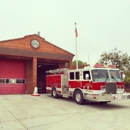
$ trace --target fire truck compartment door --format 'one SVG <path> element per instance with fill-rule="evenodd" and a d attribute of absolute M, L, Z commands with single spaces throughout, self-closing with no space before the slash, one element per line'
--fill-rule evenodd
<path fill-rule="evenodd" d="M 69 90 L 68 81 L 67 75 L 63 74 L 62 76 L 61 74 L 61 84 L 62 90 L 62 94 L 64 94 L 68 93 Z"/>

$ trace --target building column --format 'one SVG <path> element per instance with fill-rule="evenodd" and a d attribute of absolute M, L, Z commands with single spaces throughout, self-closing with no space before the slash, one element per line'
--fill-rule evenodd
<path fill-rule="evenodd" d="M 73 69 L 72 62 L 72 61 L 71 59 L 68 63 L 68 68 Z"/>
<path fill-rule="evenodd" d="M 33 65 L 32 70 L 33 68 L 32 72 L 33 71 L 32 75 L 33 89 L 33 91 L 36 86 L 37 88 L 37 58 L 35 57 L 33 57 Z"/>

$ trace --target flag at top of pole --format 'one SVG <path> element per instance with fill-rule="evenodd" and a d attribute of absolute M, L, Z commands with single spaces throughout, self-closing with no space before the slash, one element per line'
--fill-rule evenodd
<path fill-rule="evenodd" d="M 76 25 L 76 22 L 75 24 L 75 36 L 78 37 L 78 33 Z"/>

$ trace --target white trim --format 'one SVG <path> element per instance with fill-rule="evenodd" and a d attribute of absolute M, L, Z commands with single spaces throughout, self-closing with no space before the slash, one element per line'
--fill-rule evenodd
<path fill-rule="evenodd" d="M 69 91 L 74 91 L 76 89 L 74 88 L 69 88 Z"/>
<path fill-rule="evenodd" d="M 59 88 L 56 88 L 57 91 L 61 91 L 63 89 Z"/>
<path fill-rule="evenodd" d="M 52 90 L 52 88 L 50 87 L 46 87 L 47 90 Z"/>
<path fill-rule="evenodd" d="M 52 90 L 52 87 L 46 87 L 47 90 Z M 61 91 L 61 88 L 56 88 L 57 91 Z"/>
<path fill-rule="evenodd" d="M 93 90 L 92 93 L 95 94 L 99 94 L 100 92 L 100 90 Z"/>
<path fill-rule="evenodd" d="M 92 93 L 95 94 L 99 94 L 100 92 L 100 90 L 92 90 Z M 117 94 L 118 94 L 122 93 L 121 94 L 125 91 L 124 90 L 120 90 L 119 92 L 117 89 Z"/>
<path fill-rule="evenodd" d="M 82 89 L 83 93 L 94 94 L 92 93 L 93 91 L 92 90 Z"/>

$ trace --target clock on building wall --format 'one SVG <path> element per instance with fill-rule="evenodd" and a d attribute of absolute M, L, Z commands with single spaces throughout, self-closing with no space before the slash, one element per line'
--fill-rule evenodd
<path fill-rule="evenodd" d="M 40 44 L 38 40 L 32 40 L 31 42 L 31 46 L 36 49 L 39 48 Z"/>

